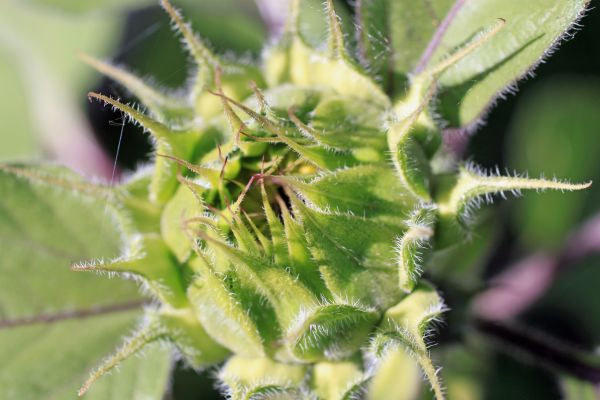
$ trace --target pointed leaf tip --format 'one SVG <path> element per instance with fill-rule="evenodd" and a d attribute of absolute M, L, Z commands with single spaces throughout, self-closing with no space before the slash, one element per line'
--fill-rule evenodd
<path fill-rule="evenodd" d="M 96 196 L 99 198 L 105 198 L 107 201 L 112 202 L 116 193 L 113 189 L 102 184 L 92 183 L 85 180 L 75 175 L 50 173 L 34 168 L 27 168 L 23 166 L 0 163 L 0 171 L 7 173 L 34 183 L 42 183 L 56 188 L 58 187 L 82 194 Z"/>
<path fill-rule="evenodd" d="M 169 130 L 166 126 L 141 112 L 135 108 L 112 98 L 95 92 L 88 92 L 88 99 L 90 100 L 95 99 L 110 105 L 125 114 L 132 120 L 139 124 L 145 129 L 149 131 L 156 139 L 163 139 L 167 138 Z"/>
<path fill-rule="evenodd" d="M 177 98 L 169 97 L 159 89 L 154 87 L 125 68 L 98 59 L 84 53 L 78 53 L 79 59 L 93 68 L 100 73 L 117 82 L 134 95 L 156 115 L 164 117 L 170 111 L 177 111 L 182 112 L 187 106 Z"/>
<path fill-rule="evenodd" d="M 467 211 L 472 202 L 483 197 L 490 203 L 492 194 L 499 194 L 503 196 L 505 192 L 510 192 L 518 196 L 522 190 L 535 190 L 539 192 L 547 190 L 572 191 L 588 189 L 592 184 L 592 181 L 574 184 L 556 179 L 545 179 L 543 178 L 535 179 L 519 176 L 501 176 L 499 173 L 495 174 L 490 173 L 474 165 L 467 165 L 460 170 L 455 184 L 447 195 L 447 198 L 439 203 L 441 214 L 452 214 L 459 215 Z"/>
<path fill-rule="evenodd" d="M 136 94 L 139 93 L 142 86 L 146 86 L 144 82 L 139 78 L 128 71 L 112 64 L 101 60 L 84 53 L 78 53 L 78 58 L 86 64 L 110 78 L 120 83 L 129 90 Z M 145 87 L 143 91 L 154 92 L 153 95 L 159 95 L 154 90 L 148 87 Z"/>

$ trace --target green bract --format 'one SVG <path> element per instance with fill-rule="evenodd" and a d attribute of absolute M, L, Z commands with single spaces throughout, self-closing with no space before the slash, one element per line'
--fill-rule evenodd
<path fill-rule="evenodd" d="M 196 64 L 195 80 L 184 97 L 162 93 L 127 71 L 87 56 L 83 60 L 132 91 L 147 111 L 94 92 L 89 95 L 121 111 L 151 134 L 156 148 L 154 166 L 114 189 L 78 183 L 74 178 L 60 178 L 60 186 L 78 192 L 82 198 L 107 199 L 119 221 L 124 250 L 120 257 L 77 263 L 72 269 L 100 271 L 136 277 L 157 302 L 148 307 L 141 327 L 89 377 L 79 393 L 83 395 L 98 378 L 150 342 L 170 342 L 190 365 L 198 369 L 224 362 L 218 375 L 232 399 L 350 399 L 365 395 L 375 399 L 409 399 L 419 392 L 421 372 L 438 400 L 444 398 L 443 386 L 429 353 L 428 331 L 446 308 L 434 286 L 421 277 L 436 253 L 460 242 L 469 235 L 474 208 L 493 195 L 529 189 L 579 190 L 590 185 L 500 176 L 460 162 L 439 163 L 449 156 L 442 143 L 441 124 L 432 101 L 439 92 L 438 111 L 453 124 L 470 125 L 496 94 L 532 67 L 582 11 L 586 1 L 558 1 L 554 9 L 535 2 L 469 2 L 440 2 L 438 11 L 448 15 L 429 44 L 411 36 L 409 26 L 424 24 L 421 6 L 405 1 L 359 1 L 361 63 L 349 52 L 332 0 L 324 4 L 330 34 L 325 49 L 314 49 L 301 34 L 303 0 L 294 0 L 285 35 L 273 46 L 265 50 L 261 66 L 227 62 L 211 52 L 167 0 L 161 1 Z M 34 184 L 53 183 L 53 175 L 7 166 L 5 170 Z M 392 51 L 376 39 L 390 29 Z"/>

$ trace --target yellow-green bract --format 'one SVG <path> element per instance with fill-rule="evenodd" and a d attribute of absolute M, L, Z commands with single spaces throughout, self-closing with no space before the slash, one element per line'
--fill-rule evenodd
<path fill-rule="evenodd" d="M 224 362 L 218 376 L 233 399 L 350 399 L 365 395 L 375 398 L 410 398 L 419 391 L 421 371 L 438 400 L 444 398 L 443 386 L 429 352 L 426 335 L 446 307 L 433 285 L 420 277 L 432 253 L 459 243 L 469 232 L 473 208 L 494 194 L 527 189 L 580 190 L 590 185 L 499 176 L 457 161 L 441 169 L 437 160 L 448 155 L 442 143 L 440 124 L 431 105 L 440 83 L 453 82 L 485 57 L 491 46 L 498 47 L 513 22 L 498 16 L 468 21 L 476 26 L 463 38 L 449 19 L 450 30 L 439 29 L 415 72 L 406 76 L 402 91 L 359 63 L 350 51 L 332 0 L 326 1 L 324 15 L 329 31 L 326 49 L 314 49 L 301 35 L 303 0 L 293 1 L 286 31 L 277 44 L 265 50 L 261 66 L 227 62 L 211 52 L 168 1 L 161 1 L 197 66 L 195 81 L 184 97 L 163 93 L 127 71 L 85 55 L 82 59 L 134 93 L 147 111 L 94 92 L 89 95 L 125 113 L 152 136 L 156 148 L 153 169 L 137 175 L 106 195 L 119 218 L 126 249 L 117 259 L 77 263 L 72 269 L 102 271 L 136 277 L 157 303 L 147 309 L 142 327 L 92 374 L 79 393 L 84 394 L 97 379 L 150 342 L 170 342 L 191 366 L 200 368 Z M 481 91 L 495 88 L 475 106 L 470 96 L 464 97 L 469 110 L 459 109 L 460 122 L 472 119 L 506 83 L 483 75 Z M 368 7 L 393 7 L 392 3 L 373 1 L 362 10 L 369 23 L 361 26 L 361 46 L 371 45 L 363 36 L 387 16 Z M 584 8 L 585 1 L 569 8 L 571 18 L 550 28 L 556 40 Z M 547 45 L 516 60 L 519 71 L 529 69 L 546 50 Z M 471 8 L 460 10 L 453 7 L 448 16 L 462 20 L 480 15 Z M 395 373 L 403 375 L 401 389 L 389 387 Z M 13 167 L 11 171 L 34 180 L 41 176 Z M 525 13 L 516 4 L 506 17 Z M 62 184 L 78 190 L 76 182 L 65 179 Z"/>

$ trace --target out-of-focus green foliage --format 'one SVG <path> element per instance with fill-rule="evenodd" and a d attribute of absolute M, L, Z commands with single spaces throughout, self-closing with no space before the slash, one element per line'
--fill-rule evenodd
<path fill-rule="evenodd" d="M 82 49 L 104 55 L 116 44 L 123 16 L 117 13 L 72 15 L 65 12 L 60 8 L 48 5 L 42 6 L 29 2 L 3 0 L 0 4 L 0 68 L 0 84 L 4 93 L 15 93 L 11 96 L 4 96 L 3 102 L 10 102 L 10 106 L 0 109 L 3 130 L 0 136 L 0 159 L 16 159 L 41 153 L 43 143 L 46 148 L 53 147 L 51 143 L 75 141 L 77 135 L 85 136 L 87 127 L 85 120 L 77 105 L 80 101 L 79 94 L 83 91 L 93 75 L 82 67 L 76 53 Z"/>
<path fill-rule="evenodd" d="M 62 12 L 83 14 L 90 13 L 101 13 L 109 11 L 115 11 L 122 12 L 130 10 L 134 8 L 154 4 L 153 0 L 114 0 L 92 1 L 68 0 L 29 0 L 26 2 L 43 10 L 44 9 L 51 12 Z"/>
<path fill-rule="evenodd" d="M 586 346 L 594 346 L 600 343 L 600 304 L 597 300 L 598 283 L 600 279 L 600 258 L 595 256 L 573 265 L 562 273 L 555 283 L 548 291 L 543 298 L 536 303 L 534 310 L 542 310 L 546 312 L 552 312 L 571 320 L 573 329 L 578 339 L 582 340 Z"/>
<path fill-rule="evenodd" d="M 157 12 L 156 2 L 148 0 L 111 1 L 92 1 L 53 0 L 19 1 L 1 0 L 0 5 L 0 86 L 3 92 L 12 94 L 0 98 L 0 115 L 3 127 L 0 137 L 0 159 L 13 160 L 50 153 L 62 159 L 69 148 L 86 143 L 94 143 L 89 126 L 84 115 L 85 96 L 97 78 L 78 58 L 78 53 L 83 51 L 100 58 L 114 55 L 122 35 L 127 12 L 143 7 L 153 6 Z M 218 2 L 199 2 L 187 0 L 183 4 L 186 13 L 204 36 L 218 49 L 229 49 L 241 54 L 249 51 L 257 55 L 265 40 L 266 32 L 253 0 L 226 0 Z M 173 38 L 169 20 L 161 13 L 144 13 L 150 24 L 123 44 L 121 57 L 126 57 L 132 67 L 173 85 L 181 83 L 187 75 L 186 59 L 177 40 Z M 160 14 L 161 19 L 155 19 L 156 14 Z M 139 22 L 143 25 L 144 15 Z"/>
<path fill-rule="evenodd" d="M 591 383 L 583 382 L 571 377 L 566 376 L 562 378 L 561 383 L 562 391 L 564 396 L 563 399 L 566 400 L 596 400 L 600 394 L 600 390 Z"/>
<path fill-rule="evenodd" d="M 527 170 L 530 176 L 564 176 L 568 174 L 573 180 L 586 179 L 597 181 L 600 177 L 598 154 L 600 145 L 600 80 L 589 78 L 563 77 L 536 85 L 518 103 L 510 131 L 510 135 L 506 150 L 509 168 L 519 171 Z M 531 196 L 520 200 L 514 204 L 512 227 L 522 236 L 523 243 L 532 248 L 556 248 L 562 245 L 570 231 L 586 216 L 598 211 L 600 200 L 600 185 L 594 184 L 588 193 L 578 193 L 571 196 L 562 196 L 558 193 L 548 193 L 541 196 Z"/>
<path fill-rule="evenodd" d="M 4 159 L 9 157 L 16 159 L 29 157 L 38 153 L 39 147 L 34 137 L 30 134 L 33 130 L 32 123 L 28 109 L 27 87 L 20 77 L 19 70 L 19 62 L 13 58 L 13 54 L 6 49 L 0 47 L 0 77 L 2 90 L 6 93 L 10 93 L 10 96 L 0 96 L 0 108 L 3 121 L 3 125 L 6 129 L 0 136 L 0 157 Z"/>

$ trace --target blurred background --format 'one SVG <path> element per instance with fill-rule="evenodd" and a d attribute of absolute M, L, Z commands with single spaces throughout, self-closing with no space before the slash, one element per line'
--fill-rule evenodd
<path fill-rule="evenodd" d="M 488 123 L 472 137 L 460 140 L 466 157 L 486 167 L 528 172 L 533 178 L 542 174 L 578 181 L 598 181 L 589 191 L 568 194 L 546 193 L 498 203 L 493 232 L 483 228 L 478 237 L 491 241 L 485 252 L 474 255 L 472 264 L 450 272 L 437 272 L 465 287 L 477 284 L 476 274 L 482 274 L 487 282 L 472 305 L 463 305 L 450 287 L 442 288 L 452 310 L 470 309 L 476 315 L 499 321 L 514 321 L 548 333 L 582 350 L 595 351 L 600 341 L 600 175 L 600 9 L 591 9 L 581 23 L 575 38 L 562 44 L 558 52 L 537 68 L 535 78 L 520 82 L 518 95 L 499 102 L 488 117 Z M 137 128 L 122 123 L 121 115 L 97 103 L 87 102 L 86 92 L 95 91 L 133 102 L 119 86 L 98 74 L 78 59 L 79 51 L 123 65 L 171 89 L 185 84 L 191 64 L 170 27 L 169 21 L 153 0 L 0 0 L 0 161 L 29 160 L 50 160 L 66 165 L 87 176 L 115 182 L 148 160 L 151 148 L 147 137 Z M 280 0 L 176 0 L 197 31 L 221 54 L 258 60 L 262 45 L 281 31 L 286 5 Z M 485 354 L 484 369 L 458 355 L 453 360 L 464 368 L 477 369 L 487 399 L 559 397 L 561 381 L 542 366 L 522 357 L 510 357 L 500 351 Z M 202 399 L 219 398 L 208 373 L 200 376 L 178 364 L 173 378 L 172 399 Z M 440 341 L 450 343 L 461 335 L 461 327 L 452 324 L 453 312 L 448 313 L 448 323 L 441 328 Z M 351 18 L 350 1 L 340 1 L 337 9 Z"/>

